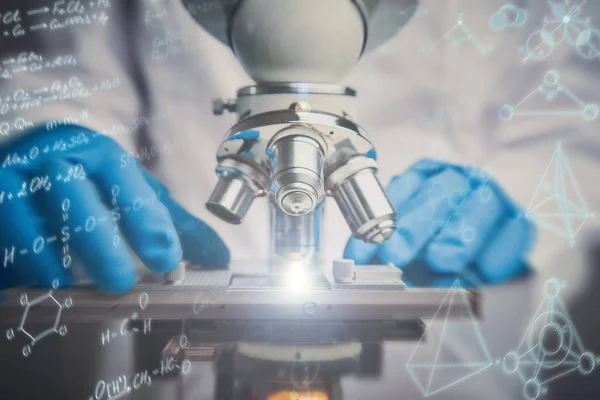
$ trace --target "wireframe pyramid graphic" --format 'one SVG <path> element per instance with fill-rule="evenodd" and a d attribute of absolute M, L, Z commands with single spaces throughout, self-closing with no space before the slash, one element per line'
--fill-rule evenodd
<path fill-rule="evenodd" d="M 571 373 L 590 374 L 596 366 L 596 357 L 591 353 L 586 351 L 574 325 L 569 316 L 568 311 L 559 294 L 563 286 L 557 279 L 549 279 L 545 286 L 545 298 L 537 310 L 520 343 L 515 351 L 510 352 L 504 356 L 502 364 L 503 371 L 508 374 L 515 374 L 523 381 L 523 397 L 528 400 L 535 400 L 546 391 L 548 383 Z"/>
<path fill-rule="evenodd" d="M 470 305 L 467 296 L 466 290 L 460 290 L 460 283 L 456 280 L 410 357 L 406 365 L 407 371 L 425 397 L 436 394 L 457 384 L 485 370 L 493 365 L 493 360 L 489 353 L 475 317 L 469 307 L 469 321 L 460 320 L 464 330 L 460 331 L 460 341 L 469 344 L 469 354 L 457 354 L 456 349 L 449 345 L 452 341 L 452 329 L 451 324 L 448 320 L 452 307 L 461 304 Z M 435 337 L 432 327 L 437 322 L 441 323 L 439 337 Z M 425 337 L 429 337 L 430 342 L 425 341 Z"/>
<path fill-rule="evenodd" d="M 548 229 L 566 238 L 573 244 L 577 233 L 588 219 L 596 216 L 588 208 L 570 165 L 562 150 L 560 141 L 558 142 L 554 153 L 546 169 L 534 194 L 527 210 L 527 216 L 532 219 L 540 226 Z"/>

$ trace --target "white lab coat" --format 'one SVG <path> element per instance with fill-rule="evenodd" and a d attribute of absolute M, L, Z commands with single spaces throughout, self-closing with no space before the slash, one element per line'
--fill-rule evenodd
<path fill-rule="evenodd" d="M 552 8 L 546 1 L 518 1 L 528 15 L 523 25 L 493 30 L 488 19 L 504 5 L 504 1 L 454 0 L 423 0 L 421 9 L 403 31 L 378 49 L 365 55 L 344 82 L 358 91 L 359 114 L 356 121 L 369 133 L 378 153 L 381 179 L 384 183 L 421 158 L 430 157 L 484 167 L 525 211 L 555 194 L 555 152 L 558 141 L 571 169 L 566 185 L 575 178 L 580 190 L 568 189 L 568 199 L 575 204 L 570 212 L 548 202 L 544 206 L 545 221 L 555 229 L 540 227 L 538 243 L 530 259 L 536 269 L 554 268 L 556 261 L 578 257 L 578 244 L 599 226 L 598 218 L 577 219 L 566 214 L 590 214 L 600 206 L 600 188 L 596 183 L 600 169 L 599 117 L 589 121 L 574 112 L 589 103 L 600 104 L 600 57 L 584 59 L 567 39 L 556 44 L 548 56 L 535 61 L 526 47 L 531 34 L 543 26 L 545 17 L 553 18 Z M 60 55 L 74 55 L 76 66 L 48 68 L 38 72 L 18 72 L 10 79 L 0 79 L 0 99 L 13 96 L 20 89 L 32 94 L 57 80 L 65 82 L 74 75 L 89 89 L 105 80 L 118 81 L 115 89 L 92 93 L 92 97 L 50 102 L 27 110 L 11 109 L 0 117 L 13 128 L 5 139 L 20 133 L 18 117 L 31 122 L 69 118 L 111 136 L 135 155 L 140 156 L 169 188 L 173 197 L 219 232 L 231 250 L 233 259 L 265 259 L 269 247 L 267 201 L 255 201 L 242 226 L 230 226 L 211 215 L 203 206 L 215 183 L 215 152 L 227 129 L 236 121 L 234 115 L 212 116 L 211 101 L 214 97 L 232 98 L 240 87 L 252 84 L 230 50 L 197 26 L 178 1 L 110 1 L 86 9 L 87 15 L 97 14 L 90 24 L 62 29 L 26 31 L 34 53 L 43 55 L 44 62 Z M 324 226 L 324 246 L 327 257 L 339 256 L 350 233 L 334 202 L 330 201 Z M 550 100 L 536 90 L 549 70 L 559 71 L 559 82 L 577 97 L 561 94 Z M 54 2 L 35 1 L 31 6 L 15 2 L 21 14 L 48 5 L 50 12 L 24 17 L 23 26 L 50 21 Z M 1 58 L 7 61 L 23 50 L 23 38 L 0 37 Z M 600 2 L 587 1 L 576 18 L 591 17 L 590 24 L 600 23 Z M 499 117 L 502 106 L 518 104 L 514 118 L 506 122 Z M 463 13 L 463 30 L 459 27 L 447 35 Z M 101 11 L 109 17 L 105 24 L 98 22 Z M 460 36 L 473 35 L 474 39 L 455 42 Z M 571 275 L 569 283 L 575 285 L 580 277 Z M 0 68 L 13 70 L 13 64 L 0 64 Z M 599 50 L 600 38 L 592 36 Z M 526 111 L 542 111 L 529 116 Z"/>

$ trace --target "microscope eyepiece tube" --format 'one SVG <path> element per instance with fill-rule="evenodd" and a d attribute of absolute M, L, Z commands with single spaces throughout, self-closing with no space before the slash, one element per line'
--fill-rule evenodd
<path fill-rule="evenodd" d="M 319 143 L 308 134 L 302 133 L 307 129 L 301 128 L 289 128 L 289 133 L 275 140 L 268 148 L 268 153 L 271 163 L 271 190 L 275 195 L 277 206 L 286 213 L 292 216 L 301 216 L 312 212 L 323 199 L 325 195 L 323 177 L 324 153 Z"/>
<path fill-rule="evenodd" d="M 383 243 L 392 235 L 396 228 L 396 213 L 380 183 L 375 174 L 375 160 L 360 157 L 340 168 L 346 171 L 336 171 L 330 175 L 330 179 L 341 179 L 331 188 L 332 195 L 352 232 L 353 236 L 366 242 L 373 243 Z"/>

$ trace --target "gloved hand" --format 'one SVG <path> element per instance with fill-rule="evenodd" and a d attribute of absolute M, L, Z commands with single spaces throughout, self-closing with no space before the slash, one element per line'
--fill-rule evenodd
<path fill-rule="evenodd" d="M 219 236 L 206 224 L 192 216 L 172 199 L 164 186 L 110 138 L 78 126 L 68 125 L 49 132 L 43 127 L 34 128 L 30 133 L 0 148 L 0 258 L 0 288 L 25 285 L 49 287 L 55 280 L 63 288 L 72 282 L 71 264 L 77 259 L 98 288 L 111 293 L 122 293 L 132 288 L 136 279 L 131 249 L 150 270 L 157 273 L 169 272 L 184 258 L 194 263 L 210 265 L 226 265 L 229 261 L 229 251 Z"/>
<path fill-rule="evenodd" d="M 528 269 L 525 257 L 535 242 L 537 236 L 535 227 L 495 182 L 491 180 L 482 171 L 426 159 L 418 162 L 406 171 L 392 179 L 387 190 L 388 195 L 397 212 L 397 229 L 390 239 L 381 245 L 368 244 L 352 237 L 344 249 L 344 257 L 353 259 L 359 264 L 392 263 L 401 268 L 415 261 L 424 261 L 436 272 L 457 274 L 474 270 L 481 279 L 489 283 L 500 283 L 524 274 Z"/>

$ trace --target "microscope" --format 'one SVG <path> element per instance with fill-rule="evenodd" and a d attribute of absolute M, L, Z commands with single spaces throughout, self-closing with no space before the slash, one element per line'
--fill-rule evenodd
<path fill-rule="evenodd" d="M 366 51 L 370 31 L 369 8 L 361 1 L 339 0 L 293 0 L 279 1 L 260 0 L 235 2 L 231 6 L 230 22 L 226 40 L 240 63 L 257 84 L 239 89 L 235 100 L 214 100 L 213 111 L 217 116 L 228 110 L 237 114 L 237 122 L 227 133 L 217 152 L 217 168 L 218 182 L 206 205 L 213 214 L 229 223 L 240 224 L 256 198 L 265 197 L 270 206 L 271 258 L 272 275 L 284 273 L 287 266 L 301 264 L 308 270 L 319 264 L 320 232 L 326 195 L 334 199 L 354 237 L 370 243 L 382 243 L 390 237 L 396 226 L 396 214 L 376 175 L 375 149 L 367 134 L 356 122 L 356 91 L 338 84 Z M 403 1 L 405 8 L 417 1 Z M 203 25 L 202 14 L 197 21 Z"/>
<path fill-rule="evenodd" d="M 417 0 L 181 0 L 197 23 L 231 50 L 256 85 L 239 89 L 235 100 L 214 100 L 213 114 L 236 113 L 237 119 L 217 150 L 217 183 L 206 202 L 208 210 L 227 223 L 241 224 L 255 201 L 269 201 L 272 250 L 266 274 L 212 269 L 184 263 L 163 277 L 148 272 L 130 292 L 117 296 L 105 295 L 85 286 L 50 291 L 55 303 L 36 302 L 36 323 L 56 320 L 56 303 L 73 305 L 59 314 L 63 322 L 74 323 L 123 318 L 122 331 L 133 314 L 152 321 L 154 333 L 160 324 L 166 339 L 185 333 L 185 358 L 199 361 L 216 353 L 217 343 L 255 343 L 245 352 L 255 360 L 261 355 L 253 353 L 263 343 L 280 344 L 284 353 L 289 343 L 362 343 L 377 340 L 418 340 L 424 337 L 426 327 L 422 320 L 441 314 L 449 318 L 471 318 L 479 313 L 479 296 L 476 291 L 459 288 L 410 287 L 404 282 L 402 270 L 392 265 L 355 266 L 352 260 L 339 259 L 327 267 L 320 258 L 320 239 L 325 197 L 333 197 L 354 237 L 369 243 L 384 243 L 396 230 L 396 213 L 378 179 L 375 149 L 366 132 L 357 123 L 356 91 L 339 83 L 363 56 L 396 34 L 408 21 L 417 8 Z M 28 299 L 50 296 L 45 290 L 30 289 L 24 298 L 23 287 L 7 290 L 0 311 L 8 322 L 20 323 Z M 455 296 L 466 301 L 452 303 Z M 171 358 L 180 351 L 176 345 Z"/>
<path fill-rule="evenodd" d="M 84 320 L 126 317 L 139 312 L 140 297 L 146 298 L 144 314 L 154 320 L 182 321 L 211 325 L 204 339 L 228 337 L 233 340 L 243 337 L 248 321 L 283 321 L 287 324 L 298 323 L 297 332 L 310 320 L 318 324 L 328 321 L 361 321 L 355 332 L 358 338 L 365 321 L 380 326 L 382 335 L 398 329 L 406 335 L 419 337 L 422 325 L 414 323 L 443 309 L 451 316 L 468 316 L 478 303 L 477 293 L 468 292 L 469 303 L 451 309 L 444 299 L 456 288 L 407 288 L 401 269 L 391 265 L 355 266 L 352 260 L 337 259 L 327 265 L 318 257 L 325 196 L 333 197 L 354 237 L 369 243 L 384 243 L 396 230 L 396 213 L 378 179 L 375 149 L 367 134 L 355 121 L 357 113 L 356 91 L 339 84 L 361 58 L 393 36 L 407 23 L 419 3 L 414 0 L 182 0 L 183 5 L 202 28 L 231 49 L 255 85 L 239 89 L 235 100 L 214 100 L 213 113 L 236 112 L 237 121 L 226 134 L 217 151 L 217 183 L 206 202 L 208 210 L 227 223 L 240 224 L 255 201 L 269 201 L 272 255 L 259 273 L 250 272 L 248 268 L 219 270 L 181 263 L 177 268 L 164 276 L 148 273 L 141 277 L 133 290 L 118 297 L 98 293 L 86 284 L 56 290 L 54 296 L 70 298 L 77 303 L 60 317 Z M 21 290 L 17 288 L 6 291 L 6 300 L 0 308 L 18 319 L 22 313 Z M 35 314 L 41 318 L 54 316 L 51 306 Z M 28 297 L 45 295 L 44 291 L 32 289 Z M 372 325 L 367 332 L 378 331 Z"/>
<path fill-rule="evenodd" d="M 62 336 L 84 324 L 117 320 L 118 330 L 97 332 L 102 345 L 133 334 L 150 369 L 141 369 L 129 379 L 136 385 L 144 372 L 156 380 L 186 374 L 192 362 L 216 363 L 216 398 L 320 399 L 337 400 L 342 398 L 340 380 L 344 375 L 379 376 L 383 341 L 413 341 L 425 339 L 425 320 L 442 314 L 446 319 L 479 317 L 480 293 L 455 286 L 448 288 L 407 285 L 400 269 L 392 265 L 355 266 L 352 260 L 338 259 L 328 266 L 320 256 L 320 236 L 326 196 L 333 197 L 354 237 L 369 243 L 383 243 L 396 231 L 396 213 L 378 179 L 375 149 L 366 132 L 357 124 L 357 92 L 339 84 L 361 58 L 396 34 L 417 10 L 417 0 L 181 0 L 197 23 L 231 50 L 256 85 L 239 89 L 235 100 L 214 100 L 213 113 L 235 112 L 237 119 L 216 151 L 218 182 L 205 203 L 209 211 L 227 223 L 241 224 L 255 201 L 270 202 L 271 259 L 265 262 L 267 272 L 236 271 L 234 267 L 219 270 L 183 263 L 163 276 L 147 272 L 130 292 L 117 296 L 104 294 L 85 284 L 63 289 L 13 288 L 3 292 L 0 314 L 8 330 L 0 329 L 24 357 L 29 357 L 48 336 Z M 36 337 L 28 332 L 33 326 L 40 332 Z"/>
<path fill-rule="evenodd" d="M 373 19 L 387 5 L 395 9 L 414 10 L 417 1 L 290 0 L 280 1 L 260 0 L 222 2 L 228 23 L 220 28 L 207 22 L 214 20 L 196 0 L 183 0 L 187 8 L 201 26 L 206 26 L 210 33 L 231 48 L 237 59 L 256 85 L 238 89 L 236 100 L 214 100 L 213 113 L 218 116 L 227 111 L 237 113 L 237 122 L 227 133 L 217 152 L 217 183 L 206 204 L 209 211 L 224 221 L 240 225 L 253 202 L 262 196 L 270 205 L 271 258 L 268 262 L 271 276 L 300 275 L 300 268 L 305 276 L 320 273 L 323 261 L 319 256 L 321 231 L 325 198 L 330 195 L 334 199 L 353 235 L 360 240 L 371 243 L 384 243 L 396 229 L 396 213 L 378 179 L 374 147 L 367 134 L 356 122 L 356 91 L 338 84 L 367 51 L 375 47 L 393 32 L 393 25 L 383 26 Z M 399 30 L 404 22 L 398 20 L 394 29 Z"/>

